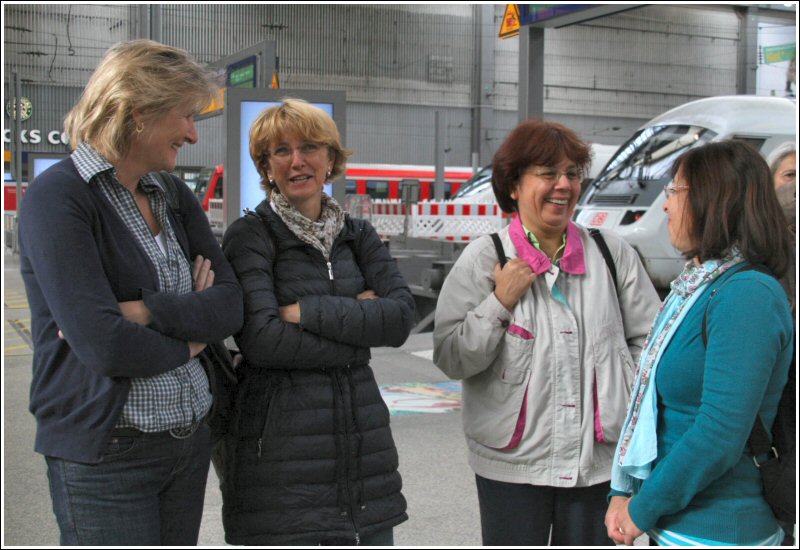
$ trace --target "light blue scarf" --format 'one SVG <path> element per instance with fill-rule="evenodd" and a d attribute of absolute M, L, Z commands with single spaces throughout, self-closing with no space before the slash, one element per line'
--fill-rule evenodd
<path fill-rule="evenodd" d="M 616 450 L 612 468 L 611 485 L 612 489 L 630 494 L 637 492 L 640 482 L 648 478 L 657 453 L 657 394 L 655 384 L 656 370 L 664 351 L 691 307 L 708 288 L 708 284 L 730 268 L 744 261 L 737 249 L 733 249 L 730 255 L 721 260 L 710 260 L 698 266 L 693 260 L 687 263 L 683 271 L 671 284 L 671 291 L 659 310 L 644 345 L 633 386 L 627 415 Z"/>

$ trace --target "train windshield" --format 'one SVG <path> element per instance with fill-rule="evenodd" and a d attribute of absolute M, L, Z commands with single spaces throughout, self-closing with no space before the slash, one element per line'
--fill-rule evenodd
<path fill-rule="evenodd" d="M 197 197 L 201 202 L 204 200 L 212 175 L 212 171 L 208 169 L 203 169 L 200 173 L 196 180 L 194 188 L 194 192 Z M 220 193 L 220 197 L 215 198 L 221 198 L 221 192 L 222 188 L 220 184 L 219 189 Z"/>
<path fill-rule="evenodd" d="M 491 190 L 491 184 L 492 168 L 490 164 L 481 169 L 469 180 L 461 186 L 455 195 L 453 195 L 453 199 L 464 199 L 483 194 Z"/>
<path fill-rule="evenodd" d="M 619 148 L 617 153 L 594 181 L 590 191 L 586 195 L 584 204 L 598 203 L 626 205 L 651 204 L 664 185 L 669 182 L 672 163 L 686 150 L 707 143 L 715 137 L 716 133 L 708 129 L 691 125 L 667 125 L 644 128 L 636 134 L 625 144 Z"/>

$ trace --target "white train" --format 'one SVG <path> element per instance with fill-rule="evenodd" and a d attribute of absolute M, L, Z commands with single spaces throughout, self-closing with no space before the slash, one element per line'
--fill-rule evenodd
<path fill-rule="evenodd" d="M 496 202 L 491 183 L 492 169 L 490 164 L 479 170 L 470 180 L 463 184 L 453 196 L 453 202 L 460 203 L 485 203 L 492 204 Z M 587 178 L 583 183 L 588 184 L 591 179 L 595 178 L 617 150 L 619 146 L 590 143 L 592 154 L 592 163 Z"/>
<path fill-rule="evenodd" d="M 653 119 L 637 131 L 616 153 L 586 191 L 576 209 L 575 220 L 585 227 L 602 227 L 617 232 L 638 251 L 656 288 L 668 288 L 669 284 L 680 272 L 686 261 L 670 243 L 663 205 L 665 200 L 662 188 L 671 182 L 670 170 L 675 158 L 688 149 L 708 142 L 732 138 L 744 140 L 759 150 L 764 157 L 783 142 L 796 140 L 797 107 L 794 101 L 783 98 L 746 96 L 725 96 L 698 100 L 677 107 Z"/>

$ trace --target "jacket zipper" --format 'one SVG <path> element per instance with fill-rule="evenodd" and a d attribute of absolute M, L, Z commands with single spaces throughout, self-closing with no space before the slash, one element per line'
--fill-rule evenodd
<path fill-rule="evenodd" d="M 332 265 L 330 261 L 325 262 L 327 265 L 330 284 L 331 292 L 335 296 L 334 278 L 332 269 Z"/>
<path fill-rule="evenodd" d="M 360 545 L 360 535 L 356 523 L 351 492 L 351 486 L 349 476 L 350 465 L 349 460 L 351 446 L 349 430 L 347 424 L 347 415 L 345 409 L 344 420 L 345 449 L 344 453 L 345 475 L 345 484 L 348 513 L 353 527 L 356 546 Z M 340 380 L 341 372 L 337 371 L 334 376 L 337 391 L 341 397 L 340 403 L 345 403 L 344 394 Z M 351 411 L 351 414 L 355 414 L 355 411 Z"/>

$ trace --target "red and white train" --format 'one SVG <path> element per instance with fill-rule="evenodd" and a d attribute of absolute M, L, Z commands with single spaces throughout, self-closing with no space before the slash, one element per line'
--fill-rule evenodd
<path fill-rule="evenodd" d="M 433 199 L 432 184 L 435 180 L 435 168 L 431 166 L 376 164 L 347 164 L 346 169 L 346 194 L 367 195 L 375 199 L 401 199 L 400 189 L 404 180 L 414 180 L 419 182 L 420 190 L 420 200 Z M 195 192 L 204 208 L 208 212 L 210 199 L 223 199 L 222 184 L 225 169 L 221 165 L 201 175 L 195 187 Z M 470 167 L 446 167 L 444 175 L 445 183 L 445 199 L 449 198 L 457 192 L 462 185 L 474 175 Z"/>
<path fill-rule="evenodd" d="M 348 164 L 346 168 L 346 194 L 368 195 L 377 199 L 397 199 L 401 197 L 400 189 L 404 180 L 415 180 L 419 182 L 420 190 L 420 200 L 430 199 L 434 198 L 432 184 L 435 180 L 435 168 L 430 166 L 377 164 Z M 220 165 L 210 170 L 203 172 L 197 181 L 194 190 L 204 209 L 208 212 L 210 199 L 223 199 L 223 190 L 224 167 Z M 472 168 L 466 167 L 446 167 L 444 176 L 445 180 L 445 199 L 449 198 L 457 192 L 461 185 L 473 176 Z M 16 185 L 7 181 L 4 185 L 4 211 L 16 211 Z"/>

